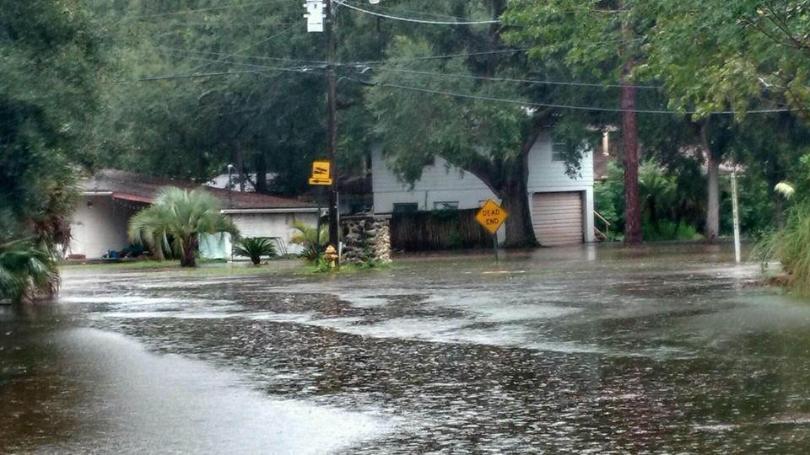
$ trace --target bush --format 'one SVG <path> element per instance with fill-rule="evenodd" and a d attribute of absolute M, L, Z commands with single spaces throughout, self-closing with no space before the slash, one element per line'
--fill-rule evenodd
<path fill-rule="evenodd" d="M 322 253 L 328 243 L 328 225 L 322 224 L 319 233 L 317 227 L 310 226 L 300 222 L 295 222 L 293 227 L 297 232 L 291 239 L 292 243 L 303 246 L 303 250 L 300 256 L 310 262 L 316 262 Z"/>
<path fill-rule="evenodd" d="M 684 222 L 676 223 L 669 220 L 660 220 L 657 224 L 653 224 L 646 220 L 642 226 L 643 236 L 646 241 L 667 241 L 672 240 L 685 241 L 700 240 L 704 238 L 702 234 L 699 233 L 695 227 Z"/>
<path fill-rule="evenodd" d="M 39 246 L 27 241 L 18 240 L 0 243 L 0 301 L 10 301 L 16 303 L 44 295 L 49 296 L 54 294 L 58 288 L 59 280 L 57 267 L 53 253 L 46 248 Z"/>
<path fill-rule="evenodd" d="M 260 237 L 253 237 L 251 238 L 245 238 L 238 241 L 234 251 L 237 255 L 249 257 L 254 265 L 260 265 L 262 256 L 267 256 L 272 257 L 277 256 L 276 247 L 271 239 Z"/>
<path fill-rule="evenodd" d="M 782 264 L 783 269 L 787 276 L 787 284 L 796 294 L 806 297 L 810 297 L 810 202 L 805 202 L 793 207 L 790 212 L 784 228 L 765 235 L 756 245 L 753 252 L 754 257 L 763 262 L 763 266 L 767 268 L 767 262 L 777 260 Z"/>

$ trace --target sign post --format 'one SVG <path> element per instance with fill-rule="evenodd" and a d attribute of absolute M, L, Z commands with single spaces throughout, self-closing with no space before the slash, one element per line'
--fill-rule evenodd
<path fill-rule="evenodd" d="M 476 219 L 480 225 L 490 233 L 493 237 L 493 244 L 496 262 L 499 262 L 498 251 L 497 232 L 498 230 L 508 217 L 508 213 L 496 202 L 490 199 L 488 199 L 476 214 Z"/>
<path fill-rule="evenodd" d="M 331 186 L 333 182 L 331 174 L 331 162 L 326 160 L 318 160 L 312 162 L 312 173 L 309 179 L 309 184 L 315 186 Z M 321 200 L 322 192 L 318 191 L 316 196 L 318 200 L 318 208 L 316 228 L 316 235 L 315 248 L 320 254 L 321 250 L 320 239 L 322 213 L 321 212 Z M 331 214 L 331 209 L 329 213 Z"/>

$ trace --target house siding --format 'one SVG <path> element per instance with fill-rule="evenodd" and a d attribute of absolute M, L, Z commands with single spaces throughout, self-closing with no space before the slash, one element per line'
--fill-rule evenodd
<path fill-rule="evenodd" d="M 137 211 L 115 202 L 110 196 L 84 196 L 80 200 L 72 217 L 71 226 L 71 232 L 72 238 L 67 253 L 69 255 L 83 255 L 89 259 L 101 258 L 110 250 L 121 250 L 129 245 L 127 234 L 129 218 Z"/>
<path fill-rule="evenodd" d="M 274 213 L 270 214 L 229 214 L 233 222 L 239 230 L 242 237 L 280 237 L 284 242 L 288 253 L 295 254 L 300 253 L 302 248 L 298 245 L 292 244 L 291 240 L 297 231 L 293 228 L 293 224 L 297 221 L 313 226 L 317 225 L 317 217 L 316 213 Z"/>
<path fill-rule="evenodd" d="M 372 151 L 372 180 L 374 196 L 374 212 L 380 214 L 393 213 L 395 203 L 418 203 L 418 210 L 433 210 L 435 202 L 456 201 L 459 209 L 477 208 L 483 200 L 492 198 L 498 200 L 490 189 L 479 179 L 471 173 L 449 166 L 445 160 L 437 157 L 434 165 L 425 166 L 421 179 L 410 186 L 402 182 L 387 166 L 380 147 L 375 147 Z M 572 178 L 565 174 L 565 162 L 552 161 L 552 143 L 550 134 L 543 134 L 538 139 L 530 151 L 528 159 L 529 171 L 527 186 L 527 196 L 530 207 L 532 194 L 540 192 L 581 192 L 583 196 L 583 228 L 586 242 L 593 242 L 593 159 L 591 151 L 582 156 L 580 174 Z"/>

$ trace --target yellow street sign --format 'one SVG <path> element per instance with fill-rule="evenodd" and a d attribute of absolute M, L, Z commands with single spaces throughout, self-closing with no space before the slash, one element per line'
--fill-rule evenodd
<path fill-rule="evenodd" d="M 331 177 L 331 161 L 313 161 L 312 166 L 312 174 L 309 180 L 309 185 L 331 185 L 333 181 Z"/>
<path fill-rule="evenodd" d="M 486 201 L 476 215 L 476 220 L 489 232 L 494 235 L 508 217 L 508 213 L 494 201 L 490 199 Z"/>

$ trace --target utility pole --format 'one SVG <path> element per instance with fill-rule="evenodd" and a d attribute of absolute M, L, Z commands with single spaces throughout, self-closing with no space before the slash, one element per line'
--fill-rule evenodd
<path fill-rule="evenodd" d="M 326 21 L 325 25 L 328 43 L 327 56 L 327 84 L 328 88 L 327 99 L 327 137 L 327 148 L 328 158 L 331 163 L 332 180 L 329 197 L 329 244 L 339 250 L 338 201 L 338 172 L 336 164 L 337 146 L 337 119 L 336 94 L 337 86 L 335 69 L 336 53 L 336 4 L 331 0 L 326 1 Z"/>

